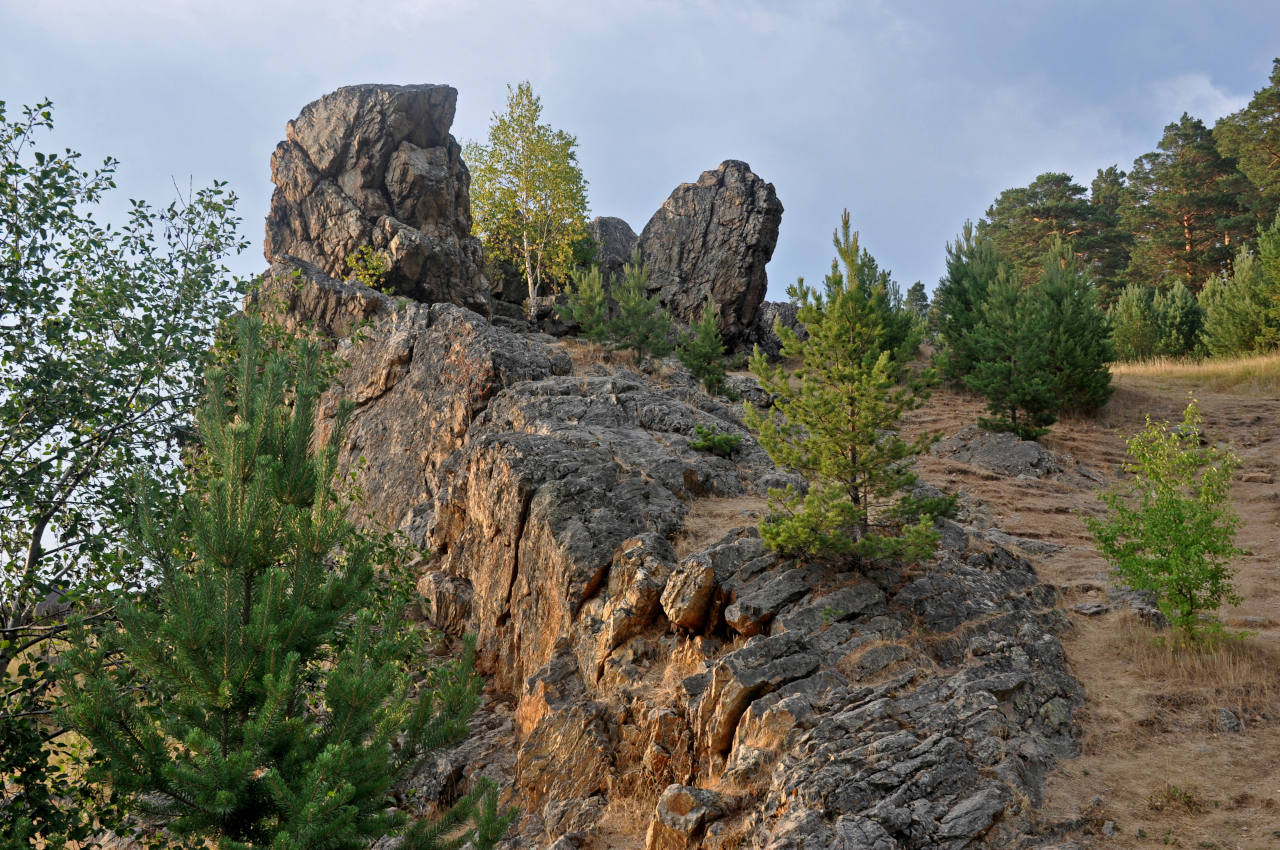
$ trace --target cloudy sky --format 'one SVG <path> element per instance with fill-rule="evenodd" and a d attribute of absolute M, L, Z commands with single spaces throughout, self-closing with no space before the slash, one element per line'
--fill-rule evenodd
<path fill-rule="evenodd" d="M 260 271 L 262 224 L 271 190 L 267 160 L 286 123 L 306 103 L 341 85 L 370 82 L 452 84 L 460 93 L 454 133 L 460 140 L 483 138 L 492 112 L 504 108 L 507 84 L 528 79 L 543 100 L 545 121 L 576 135 L 593 215 L 619 215 L 639 231 L 673 188 L 728 158 L 743 159 L 774 185 L 786 209 L 770 273 L 770 297 L 779 298 L 798 275 L 819 279 L 831 262 L 830 232 L 847 206 L 866 246 L 904 287 L 920 278 L 931 290 L 942 270 L 944 247 L 966 219 L 979 217 L 1002 189 L 1027 183 L 1042 171 L 1067 171 L 1087 186 L 1097 168 L 1117 162 L 1124 168 L 1158 143 L 1163 126 L 1187 111 L 1209 122 L 1243 105 L 1266 82 L 1280 47 L 1280 3 L 1269 2 L 904 0 L 900 2 L 640 0 L 312 0 L 308 2 L 151 0 L 0 0 L 0 97 L 10 109 L 47 97 L 55 101 L 59 145 L 120 160 L 120 196 L 168 202 L 178 184 L 226 179 L 242 198 L 239 208 L 254 246 L 235 266 L 245 275 Z"/>

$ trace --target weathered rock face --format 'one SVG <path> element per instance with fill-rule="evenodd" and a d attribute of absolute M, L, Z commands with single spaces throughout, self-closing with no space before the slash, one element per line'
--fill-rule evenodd
<path fill-rule="evenodd" d="M 597 244 L 596 262 L 599 267 L 606 282 L 618 279 L 621 275 L 624 263 L 629 262 L 639 238 L 627 222 L 617 217 L 597 217 L 588 224 L 588 231 Z"/>
<path fill-rule="evenodd" d="M 263 292 L 294 322 L 342 334 L 363 323 L 359 336 L 336 343 L 346 365 L 324 402 L 324 416 L 344 397 L 357 403 L 341 454 L 365 492 L 372 521 L 401 529 L 431 552 L 419 583 L 436 626 L 477 634 L 481 667 L 515 707 L 481 717 L 482 736 L 439 762 L 446 781 L 416 780 L 423 793 L 447 801 L 479 769 L 509 783 L 508 799 L 526 812 L 508 847 L 599 847 L 602 811 L 641 799 L 653 814 L 634 834 L 654 848 L 1012 847 L 1028 826 L 1022 801 L 1037 801 L 1046 769 L 1078 746 L 1071 714 L 1082 698 L 1055 635 L 1067 621 L 1029 563 L 990 542 L 971 552 L 969 531 L 954 528 L 932 562 L 911 570 L 890 564 L 798 566 L 767 552 L 754 528 L 731 529 L 717 542 L 678 557 L 674 545 L 686 517 L 704 499 L 744 496 L 785 481 L 729 409 L 688 384 L 597 365 L 576 375 L 562 344 L 541 335 L 512 333 L 456 305 L 420 305 L 326 278 L 310 267 L 296 280 L 281 263 Z M 697 424 L 744 435 L 733 459 L 689 449 Z"/>
<path fill-rule="evenodd" d="M 709 296 L 720 309 L 722 336 L 732 349 L 745 341 L 767 289 L 766 266 L 775 248 L 783 209 L 772 186 L 753 173 L 745 162 L 726 160 L 716 170 L 703 172 L 696 183 L 679 185 L 645 226 L 638 243 L 651 275 L 651 288 L 674 317 L 688 324 L 698 316 Z"/>
<path fill-rule="evenodd" d="M 287 138 L 276 147 L 271 164 L 274 191 L 266 227 L 265 253 L 269 262 L 289 254 L 311 263 L 335 279 L 347 276 L 346 258 L 362 246 L 370 246 L 391 261 L 385 283 L 397 292 L 422 301 L 448 301 L 487 313 L 488 296 L 481 272 L 481 246 L 470 234 L 469 174 L 461 158 L 461 148 L 449 132 L 454 117 L 457 91 L 447 85 L 365 85 L 344 87 L 308 105 L 287 125 Z"/>

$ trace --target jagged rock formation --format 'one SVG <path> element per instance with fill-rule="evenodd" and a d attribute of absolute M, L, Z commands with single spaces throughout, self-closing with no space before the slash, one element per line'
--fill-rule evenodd
<path fill-rule="evenodd" d="M 777 331 L 778 326 L 789 328 L 801 339 L 807 339 L 807 331 L 798 319 L 798 307 L 795 303 L 763 301 L 759 306 L 752 323 L 743 341 L 743 347 L 750 351 L 757 345 L 765 355 L 771 358 L 776 358 L 781 354 L 782 343 Z"/>
<path fill-rule="evenodd" d="M 311 263 L 335 278 L 347 277 L 346 258 L 362 246 L 369 245 L 391 262 L 384 283 L 399 293 L 424 301 L 448 301 L 487 313 L 489 298 L 481 271 L 481 245 L 470 233 L 469 173 L 461 158 L 461 148 L 449 132 L 454 116 L 458 91 L 445 85 L 366 85 L 343 87 L 307 105 L 287 126 L 286 139 L 277 146 L 270 164 L 275 187 L 266 226 L 265 254 L 269 262 L 289 254 Z"/>
<path fill-rule="evenodd" d="M 730 349 L 743 344 L 767 289 L 766 266 L 776 245 L 783 208 L 772 186 L 753 173 L 745 162 L 726 160 L 715 170 L 703 172 L 696 183 L 685 183 L 675 189 L 645 227 L 638 243 L 651 274 L 651 292 L 656 292 L 669 313 L 688 325 L 698 316 L 709 297 L 720 308 L 721 333 Z"/>
<path fill-rule="evenodd" d="M 639 238 L 627 222 L 618 217 L 597 217 L 588 223 L 588 231 L 597 244 L 595 262 L 599 267 L 606 282 L 614 281 L 621 276 L 623 265 L 630 260 Z"/>
<path fill-rule="evenodd" d="M 304 266 L 300 282 L 280 263 L 260 294 L 290 318 L 341 334 L 363 320 L 361 334 L 335 343 L 346 365 L 323 404 L 329 417 L 342 397 L 357 403 L 341 456 L 366 493 L 372 521 L 399 528 L 431 551 L 420 585 L 437 626 L 477 633 L 481 663 L 512 708 L 496 705 L 479 722 L 485 733 L 439 765 L 448 782 L 423 776 L 420 788 L 445 800 L 476 770 L 495 772 L 510 782 L 509 799 L 525 812 L 509 847 L 603 848 L 599 823 L 612 806 L 643 804 L 652 815 L 636 826 L 652 848 L 854 848 L 1008 846 L 1026 836 L 1046 768 L 1078 745 L 1072 710 L 1082 699 L 1055 634 L 1066 625 L 1053 589 L 1039 584 L 1030 563 L 955 526 L 932 562 L 909 570 L 893 564 L 798 566 L 767 553 L 753 528 L 730 529 L 718 542 L 676 554 L 685 520 L 706 499 L 747 497 L 787 481 L 741 427 L 736 410 L 704 395 L 692 383 L 599 366 L 575 371 L 565 345 L 542 335 L 513 333 L 457 306 L 416 304 L 331 280 Z M 689 448 L 696 424 L 743 435 L 740 451 L 729 460 Z"/>

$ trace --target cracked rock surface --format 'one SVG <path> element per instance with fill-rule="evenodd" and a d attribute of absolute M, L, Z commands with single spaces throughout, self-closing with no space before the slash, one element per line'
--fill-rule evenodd
<path fill-rule="evenodd" d="M 482 774 L 506 783 L 505 799 L 523 810 L 508 847 L 604 848 L 617 839 L 615 811 L 643 811 L 629 839 L 655 848 L 933 848 L 1034 846 L 1034 813 L 1046 770 L 1079 747 L 1073 712 L 1083 701 L 1057 636 L 1067 625 L 1054 590 L 1038 582 L 1032 563 L 990 540 L 950 533 L 930 560 L 914 566 L 880 562 L 797 565 L 767 551 L 753 528 L 725 528 L 717 542 L 684 552 L 682 531 L 708 500 L 752 498 L 788 479 L 741 427 L 735 408 L 672 376 L 596 366 L 576 372 L 564 342 L 506 330 L 457 305 L 414 303 L 330 279 L 312 265 L 281 262 L 259 298 L 274 299 L 289 321 L 331 334 L 344 366 L 321 412 L 330 418 L 343 397 L 356 403 L 340 460 L 366 493 L 367 521 L 400 529 L 428 551 L 420 585 L 436 625 L 452 633 L 473 632 L 492 690 L 476 736 L 416 781 L 420 799 L 444 804 Z M 742 435 L 740 448 L 728 460 L 689 448 L 697 425 Z"/>

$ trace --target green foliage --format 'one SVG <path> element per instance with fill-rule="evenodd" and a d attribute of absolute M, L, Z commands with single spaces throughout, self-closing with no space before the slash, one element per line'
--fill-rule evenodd
<path fill-rule="evenodd" d="M 474 230 L 482 238 L 490 261 L 508 261 L 519 267 L 524 277 L 530 302 L 535 302 L 546 280 L 563 281 L 583 258 L 587 205 L 586 186 L 576 155 L 577 140 L 573 135 L 540 122 L 543 106 L 527 81 L 512 89 L 509 85 L 506 112 L 493 114 L 487 144 L 469 142 L 463 150 L 471 172 L 471 200 Z"/>
<path fill-rule="evenodd" d="M 1200 120 L 1184 113 L 1180 120 L 1167 125 L 1157 151 L 1138 157 L 1128 178 L 1132 201 L 1125 209 L 1125 226 L 1136 236 L 1127 275 L 1130 282 L 1161 288 L 1172 278 L 1180 278 L 1186 286 L 1196 287 L 1227 268 L 1235 245 L 1257 229 L 1261 207 L 1257 190 L 1237 168 L 1234 160 L 1219 153 L 1210 130 Z"/>
<path fill-rule="evenodd" d="M 783 357 L 800 362 L 793 375 L 770 363 L 757 347 L 750 361 L 751 370 L 775 400 L 771 409 L 761 411 L 747 404 L 745 420 L 776 463 L 799 471 L 809 482 L 807 492 L 772 490 L 769 495 L 773 513 L 761 525 L 761 535 L 769 546 L 787 555 L 809 556 L 926 557 L 937 540 L 926 503 L 900 494 L 916 482 L 909 461 L 933 440 L 926 434 L 909 443 L 892 431 L 904 411 L 920 406 L 923 396 L 908 386 L 894 386 L 900 367 L 894 360 L 884 312 L 874 293 L 865 292 L 857 270 L 860 259 L 854 239 L 835 237 L 839 263 L 826 280 L 825 292 L 817 292 L 800 280 L 787 291 L 799 305 L 798 318 L 809 333 L 804 341 L 788 328 L 779 328 Z"/>
<path fill-rule="evenodd" d="M 371 288 L 381 290 L 384 279 L 390 267 L 389 262 L 385 256 L 377 252 L 370 245 L 362 245 L 354 252 L 346 257 L 345 263 L 354 278 L 362 284 Z"/>
<path fill-rule="evenodd" d="M 0 102 L 0 375 L 0 800 L 0 846 L 60 846 L 64 840 L 83 840 L 97 812 L 87 788 L 73 780 L 78 759 L 49 713 L 54 684 L 46 658 L 60 650 L 64 625 L 56 613 L 58 596 L 92 598 L 111 586 L 135 586 L 146 578 L 140 564 L 120 559 L 117 542 L 120 525 L 134 513 L 132 477 L 145 472 L 169 493 L 178 490 L 177 465 L 202 364 L 215 326 L 234 307 L 240 291 L 222 261 L 242 248 L 232 193 L 218 182 L 158 210 L 135 200 L 123 227 L 108 227 L 95 220 L 94 211 L 114 185 L 115 160 L 87 170 L 75 152 L 49 153 L 37 149 L 54 124 L 51 104 L 42 102 L 11 121 Z"/>
<path fill-rule="evenodd" d="M 1197 355 L 1201 352 L 1200 341 L 1203 318 L 1203 312 L 1195 297 L 1181 280 L 1175 280 L 1172 286 L 1156 293 L 1152 301 L 1152 308 L 1158 333 L 1154 352 L 1157 356 L 1178 357 Z"/>
<path fill-rule="evenodd" d="M 647 357 L 663 357 L 672 351 L 670 339 L 672 332 L 671 322 L 657 298 L 648 296 L 649 274 L 638 249 L 633 252 L 631 261 L 624 265 L 622 277 L 614 289 L 617 311 L 609 326 L 609 333 L 615 349 L 632 349 L 640 360 L 644 361 Z"/>
<path fill-rule="evenodd" d="M 948 381 L 959 382 L 973 369 L 976 353 L 972 348 L 972 333 L 981 319 L 982 307 L 988 292 L 998 282 L 1016 286 L 1016 281 L 991 240 L 977 235 L 971 222 L 966 222 L 962 231 L 955 241 L 946 245 L 946 271 L 933 295 L 933 321 L 943 348 L 938 361 L 943 375 Z"/>
<path fill-rule="evenodd" d="M 1049 371 L 1061 411 L 1091 412 L 1105 404 L 1112 392 L 1108 364 L 1115 359 L 1114 350 L 1109 337 L 1106 316 L 1098 307 L 1096 289 L 1089 275 L 1084 272 L 1076 255 L 1067 243 L 1054 239 L 1044 260 L 1044 269 L 1038 287 L 1038 296 L 1044 299 L 1049 320 L 1047 343 L 1050 359 Z"/>
<path fill-rule="evenodd" d="M 1274 347 L 1272 339 L 1280 335 L 1280 326 L 1268 312 L 1280 288 L 1280 282 L 1269 281 L 1256 254 L 1246 246 L 1238 251 L 1230 274 L 1217 277 L 1207 282 L 1198 299 L 1203 314 L 1202 343 L 1213 356 L 1234 356 L 1267 351 Z"/>
<path fill-rule="evenodd" d="M 596 265 L 589 268 L 576 268 L 571 271 L 571 283 L 565 286 L 566 302 L 555 306 L 562 320 L 571 321 L 579 325 L 582 336 L 595 343 L 604 343 L 610 336 L 609 305 L 600 270 Z"/>
<path fill-rule="evenodd" d="M 1134 284 L 1126 286 L 1108 312 L 1112 340 L 1118 359 L 1126 361 L 1140 361 L 1154 356 L 1160 337 L 1160 326 L 1152 304 L 1154 293 L 1150 288 Z"/>
<path fill-rule="evenodd" d="M 922 281 L 916 281 L 908 290 L 904 300 L 904 309 L 913 314 L 921 320 L 925 319 L 929 312 L 929 299 Z"/>
<path fill-rule="evenodd" d="M 1028 285 L 1038 282 L 1043 271 L 1043 257 L 1057 240 L 1069 240 L 1091 270 L 1118 272 L 1113 256 L 1119 249 L 1119 218 L 1110 202 L 1104 202 L 1116 179 L 1123 180 L 1123 172 L 1101 172 L 1094 185 L 1100 193 L 1099 204 L 1085 198 L 1085 188 L 1075 183 L 1069 174 L 1052 172 L 1038 175 L 1029 186 L 1009 189 L 1001 193 L 979 225 L 979 235 L 991 238 L 1001 256 L 1008 261 L 1019 280 Z"/>
<path fill-rule="evenodd" d="M 1062 409 L 1093 410 L 1105 403 L 1111 392 L 1108 365 L 1114 353 L 1108 336 L 1106 318 L 1097 306 L 1094 288 L 1068 244 L 1056 239 L 1051 242 L 1038 283 L 1027 288 L 1007 279 L 997 280 L 987 292 L 977 325 L 964 341 L 973 359 L 973 368 L 963 379 L 969 388 L 985 396 L 993 418 L 981 420 L 983 427 L 1013 431 L 1025 439 L 1037 439 Z"/>
<path fill-rule="evenodd" d="M 1052 364 L 1049 340 L 1052 324 L 1047 302 L 1038 288 L 1024 289 L 1009 279 L 999 279 L 991 286 L 982 304 L 977 324 L 965 339 L 973 358 L 973 366 L 963 379 L 966 386 L 987 398 L 992 418 L 979 420 L 982 426 L 993 430 L 1014 432 L 1024 439 L 1037 439 L 1055 421 L 1059 404 L 1051 371 Z"/>
<path fill-rule="evenodd" d="M 696 423 L 695 428 L 696 438 L 690 442 L 690 448 L 699 451 L 708 451 L 720 457 L 727 458 L 731 457 L 741 442 L 741 435 L 721 432 Z"/>
<path fill-rule="evenodd" d="M 724 390 L 725 374 L 724 362 L 725 350 L 719 327 L 719 318 L 717 306 L 709 298 L 698 319 L 691 328 L 691 332 L 682 339 L 677 349 L 677 355 L 681 363 L 701 382 L 708 393 L 717 394 Z"/>
<path fill-rule="evenodd" d="M 1223 118 L 1214 126 L 1213 135 L 1220 151 L 1237 162 L 1238 167 L 1266 197 L 1273 206 L 1280 202 L 1280 172 L 1276 167 L 1276 152 L 1280 150 L 1280 59 L 1275 59 L 1268 86 L 1255 92 L 1249 104 L 1237 112 Z"/>
<path fill-rule="evenodd" d="M 349 408 L 341 409 L 329 441 L 315 447 L 313 425 L 325 374 L 315 347 L 302 341 L 272 350 L 264 344 L 259 320 L 240 319 L 234 362 L 207 372 L 207 396 L 197 415 L 202 452 L 192 467 L 190 487 L 176 500 L 141 492 L 136 520 L 121 540 L 126 551 L 155 565 L 157 586 L 118 599 L 118 628 L 76 629 L 63 660 L 64 717 L 104 758 L 94 773 L 135 810 L 159 819 L 172 835 L 196 847 L 211 839 L 226 848 L 366 847 L 380 836 L 403 833 L 405 847 L 436 848 L 460 844 L 441 835 L 476 815 L 490 833 L 504 826 L 490 785 L 482 785 L 458 802 L 441 823 L 409 823 L 392 805 L 390 791 L 430 750 L 462 739 L 480 696 L 470 651 L 428 672 L 419 688 L 407 662 L 419 656 L 421 637 L 400 619 L 406 598 L 376 601 L 390 594 L 374 575 L 377 541 L 355 531 L 346 518 L 349 505 L 334 489 L 336 455 Z"/>
<path fill-rule="evenodd" d="M 902 296 L 889 271 L 879 267 L 878 263 L 866 249 L 859 246 L 859 233 L 851 230 L 851 216 L 846 208 L 842 213 L 840 229 L 832 234 L 836 255 L 825 281 L 828 292 L 837 287 L 846 286 L 851 293 L 867 300 L 872 308 L 878 315 L 882 329 L 881 343 L 891 355 L 891 363 L 895 369 L 901 369 L 912 358 L 923 336 L 923 327 L 914 314 L 904 308 Z"/>
<path fill-rule="evenodd" d="M 1242 553 L 1233 543 L 1239 520 L 1229 506 L 1230 484 L 1239 459 L 1228 449 L 1202 446 L 1201 415 L 1193 399 L 1185 410 L 1181 425 L 1172 428 L 1147 420 L 1146 428 L 1127 442 L 1133 462 L 1126 467 L 1135 476 L 1127 489 L 1110 491 L 1099 497 L 1109 509 L 1106 518 L 1085 518 L 1101 552 L 1111 564 L 1119 580 L 1131 588 L 1152 593 L 1164 614 L 1183 635 L 1193 640 L 1202 633 L 1201 613 L 1215 610 L 1224 602 L 1238 605 L 1240 598 L 1233 588 L 1230 561 Z"/>

